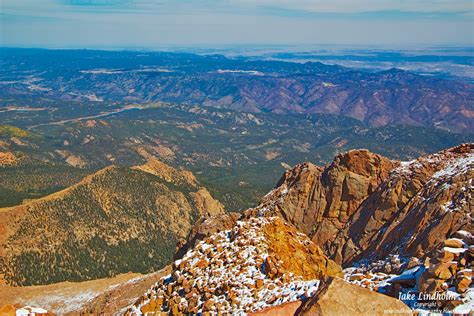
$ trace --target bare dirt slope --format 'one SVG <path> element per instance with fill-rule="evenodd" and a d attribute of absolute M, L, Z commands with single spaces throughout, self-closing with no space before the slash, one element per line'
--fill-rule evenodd
<path fill-rule="evenodd" d="M 41 286 L 34 286 L 16 287 L 4 285 L 0 286 L 0 306 L 8 305 L 23 306 L 40 306 L 45 309 L 56 314 L 78 314 L 82 312 L 90 313 L 94 314 L 113 313 L 117 312 L 134 302 L 137 298 L 160 278 L 168 272 L 169 268 L 167 267 L 160 271 L 152 274 L 143 275 L 132 273 L 122 274 L 115 277 L 82 282 L 64 282 Z"/>

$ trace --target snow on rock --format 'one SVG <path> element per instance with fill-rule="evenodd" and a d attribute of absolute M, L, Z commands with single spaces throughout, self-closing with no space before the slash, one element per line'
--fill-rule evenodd
<path fill-rule="evenodd" d="M 453 313 L 467 313 L 472 312 L 474 304 L 474 290 L 472 280 L 472 266 L 474 254 L 472 233 L 462 230 L 453 233 L 451 238 L 446 239 L 440 247 L 433 253 L 434 257 L 426 257 L 423 264 L 415 256 L 409 260 L 401 258 L 396 255 L 389 255 L 387 259 L 374 262 L 360 262 L 351 267 L 344 270 L 344 279 L 348 282 L 396 297 L 408 293 L 415 294 L 415 299 L 402 300 L 422 315 L 430 315 L 439 309 Z M 426 294 L 438 295 L 444 299 L 431 299 L 436 305 L 422 305 L 427 302 L 420 298 Z"/>
<path fill-rule="evenodd" d="M 160 280 L 133 305 L 128 310 L 127 315 L 139 315 L 158 311 L 189 314 L 196 314 L 207 312 L 222 314 L 242 315 L 269 307 L 310 297 L 318 288 L 319 280 L 306 280 L 301 276 L 283 270 L 281 265 L 282 261 L 269 252 L 270 247 L 263 231 L 264 226 L 278 219 L 274 217 L 259 217 L 237 222 L 233 229 L 219 232 L 201 241 L 192 249 L 187 252 L 181 259 L 174 262 L 172 274 Z M 303 245 L 308 237 L 293 234 Z"/>
<path fill-rule="evenodd" d="M 463 230 L 458 230 L 456 234 L 459 236 L 466 238 L 472 238 L 473 236 L 472 234 L 468 232 Z"/>
<path fill-rule="evenodd" d="M 403 266 L 406 266 L 406 259 L 401 258 L 397 255 L 390 255 L 384 260 L 380 260 L 373 262 L 358 262 L 352 267 L 344 269 L 344 281 L 364 287 L 377 292 L 381 287 L 386 286 L 388 281 L 400 276 L 396 273 L 401 270 Z"/>
<path fill-rule="evenodd" d="M 392 171 L 392 175 L 409 175 L 423 168 L 433 169 L 435 170 L 431 177 L 433 181 L 435 181 L 447 177 L 451 177 L 457 174 L 461 174 L 469 171 L 474 168 L 474 152 L 470 151 L 470 152 L 454 154 L 448 150 L 426 156 L 423 156 L 411 161 L 401 162 L 399 166 Z"/>
<path fill-rule="evenodd" d="M 472 314 L 474 310 L 474 289 L 470 288 L 467 292 L 462 299 L 462 303 L 454 308 L 452 312 L 456 314 L 461 314 L 472 315 Z"/>
<path fill-rule="evenodd" d="M 48 314 L 48 311 L 42 308 L 27 306 L 26 306 L 16 310 L 16 316 L 27 316 L 44 315 Z"/>
<path fill-rule="evenodd" d="M 436 179 L 441 178 L 446 176 L 451 177 L 455 175 L 455 174 L 459 174 L 464 173 L 472 169 L 474 165 L 474 153 L 468 153 L 467 156 L 454 159 L 448 162 L 447 166 L 433 174 L 432 178 Z"/>
<path fill-rule="evenodd" d="M 448 247 L 444 247 L 443 250 L 448 252 L 457 254 L 465 252 L 468 249 L 464 248 L 456 248 Z"/>

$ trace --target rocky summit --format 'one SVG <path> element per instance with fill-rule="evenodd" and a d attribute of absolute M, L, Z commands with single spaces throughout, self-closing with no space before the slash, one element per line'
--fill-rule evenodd
<path fill-rule="evenodd" d="M 172 273 L 158 282 L 128 310 L 128 315 L 138 315 L 163 311 L 175 315 L 181 313 L 187 314 L 208 313 L 231 314 L 250 313 L 267 307 L 308 298 L 318 289 L 319 279 L 325 276 L 341 275 L 340 267 L 325 256 L 319 248 L 304 235 L 278 217 L 265 218 L 261 217 L 237 221 L 233 228 L 216 233 L 199 242 L 180 259 L 174 262 Z"/>
<path fill-rule="evenodd" d="M 320 245 L 327 255 L 345 267 L 345 280 L 351 283 L 397 297 L 399 293 L 411 291 L 415 293 L 444 293 L 450 297 L 439 300 L 440 307 L 463 312 L 472 308 L 473 301 L 472 278 L 472 221 L 474 201 L 472 196 L 474 173 L 474 144 L 465 144 L 407 162 L 393 161 L 362 149 L 338 155 L 331 164 L 323 168 L 307 163 L 296 166 L 286 172 L 275 189 L 266 196 L 259 207 L 246 211 L 244 216 L 281 216 L 309 235 L 316 244 Z M 413 307 L 421 306 L 414 304 L 420 300 L 412 299 L 404 302 Z M 426 304 L 427 309 L 434 307 Z"/>
<path fill-rule="evenodd" d="M 246 216 L 259 215 L 280 215 L 308 235 L 335 261 L 346 265 L 362 259 L 378 259 L 397 254 L 407 257 L 423 258 L 434 250 L 446 239 L 459 230 L 472 231 L 471 219 L 473 206 L 472 196 L 474 171 L 474 144 L 464 144 L 408 162 L 393 161 L 365 150 L 354 150 L 337 156 L 331 164 L 323 168 L 307 163 L 296 166 L 285 173 L 275 189 L 264 198 L 262 204 L 256 208 L 246 211 Z"/>
<path fill-rule="evenodd" d="M 249 215 L 257 215 L 272 214 L 279 215 L 296 226 L 303 232 L 312 237 L 314 241 L 326 249 L 336 234 L 346 226 L 360 205 L 388 176 L 390 171 L 397 163 L 366 150 L 354 150 L 338 155 L 330 165 L 324 168 L 316 166 L 310 163 L 302 163 L 286 171 L 274 190 L 265 196 L 260 206 L 245 213 Z"/>

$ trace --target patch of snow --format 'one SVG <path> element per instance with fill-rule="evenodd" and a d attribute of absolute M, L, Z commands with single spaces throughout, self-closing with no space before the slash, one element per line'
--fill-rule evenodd
<path fill-rule="evenodd" d="M 397 174 L 405 174 L 410 172 L 414 169 L 423 167 L 417 159 L 414 160 L 408 161 L 402 161 L 400 162 L 400 166 L 395 169 L 394 170 L 393 172 Z"/>
<path fill-rule="evenodd" d="M 457 231 L 458 234 L 466 238 L 472 238 L 472 234 L 469 232 L 462 230 Z"/>
<path fill-rule="evenodd" d="M 474 154 L 470 152 L 467 156 L 461 157 L 448 162 L 447 166 L 441 170 L 433 174 L 432 179 L 439 179 L 446 176 L 451 177 L 455 175 L 455 174 L 459 174 L 464 173 L 472 169 L 474 162 Z"/>
<path fill-rule="evenodd" d="M 454 308 L 453 313 L 457 313 L 462 314 L 471 315 L 474 310 L 474 288 L 470 287 L 468 290 L 464 295 L 464 297 L 462 300 L 462 304 Z"/>
<path fill-rule="evenodd" d="M 449 252 L 456 254 L 463 253 L 468 249 L 464 248 L 457 248 L 447 247 L 443 247 L 443 250 Z"/>
<path fill-rule="evenodd" d="M 15 314 L 17 315 L 15 316 L 31 316 L 40 315 L 48 313 L 48 311 L 42 308 L 27 306 L 21 308 L 16 310 Z"/>

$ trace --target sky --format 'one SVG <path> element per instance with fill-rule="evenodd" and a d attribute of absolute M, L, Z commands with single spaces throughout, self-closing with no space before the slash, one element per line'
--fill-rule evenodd
<path fill-rule="evenodd" d="M 474 0 L 252 0 L 57 0 L 0 0 L 0 46 L 17 47 L 90 48 L 156 48 L 170 46 L 190 46 L 217 47 L 229 45 L 341 45 L 403 47 L 408 46 L 474 46 Z"/>

